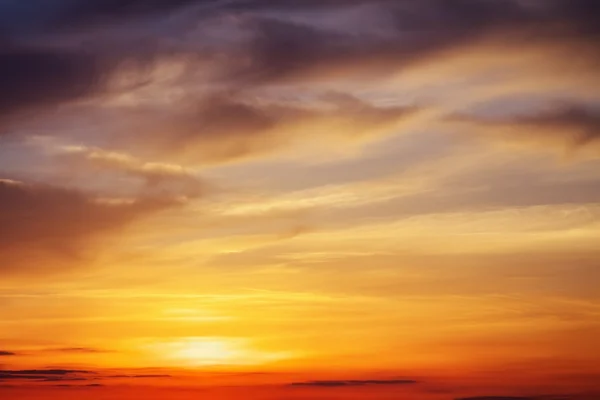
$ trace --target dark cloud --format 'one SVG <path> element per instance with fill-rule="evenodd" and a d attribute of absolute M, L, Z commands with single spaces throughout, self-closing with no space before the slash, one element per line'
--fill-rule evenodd
<path fill-rule="evenodd" d="M 62 353 L 83 354 L 90 354 L 105 353 L 108 351 L 106 350 L 93 348 L 81 347 L 73 347 L 69 348 L 65 348 L 49 349 L 45 351 L 52 352 Z"/>
<path fill-rule="evenodd" d="M 183 75 L 168 84 L 186 93 L 184 98 L 154 107 L 128 105 L 101 133 L 120 145 L 160 159 L 183 153 L 185 162 L 210 162 L 234 159 L 278 149 L 314 132 L 319 125 L 329 132 L 347 132 L 347 137 L 389 133 L 401 128 L 396 125 L 381 126 L 407 116 L 406 109 L 370 104 L 360 107 L 335 104 L 326 112 L 319 108 L 323 101 L 315 96 L 304 99 L 300 107 L 287 104 L 279 98 L 268 98 L 271 88 L 294 84 L 301 93 L 308 83 L 342 80 L 369 82 L 395 76 L 411 67 L 442 65 L 448 54 L 495 51 L 486 39 L 503 48 L 545 48 L 548 64 L 534 66 L 542 69 L 573 56 L 569 67 L 594 75 L 600 60 L 598 2 L 594 0 L 556 0 L 534 3 L 511 0 L 430 0 L 421 2 L 372 0 L 324 1 L 208 0 L 141 1 L 93 0 L 35 0 L 32 6 L 13 0 L 0 3 L 0 133 L 16 132 L 24 121 L 84 100 L 98 100 L 128 93 L 138 100 L 136 92 L 165 78 L 151 73 L 172 63 L 185 64 Z M 569 111 L 549 119 L 526 119 L 512 122 L 528 128 L 561 130 L 580 146 L 598 141 L 597 116 Z M 129 165 L 124 169 L 156 186 L 165 183 L 165 172 L 152 169 L 139 170 Z M 78 119 L 81 113 L 89 115 L 102 108 L 95 103 L 66 117 L 75 120 L 78 132 L 85 123 Z M 198 187 L 189 176 L 179 176 L 177 185 Z M 210 65 L 211 73 L 198 73 L 198 65 Z M 348 17 L 347 10 L 359 10 L 360 19 Z M 153 96 L 168 97 L 162 87 Z M 131 82 L 115 85 L 126 74 Z M 548 50 L 558 46 L 564 49 L 557 53 Z M 213 96 L 226 90 L 230 95 Z M 64 134 L 60 128 L 50 134 Z"/>
<path fill-rule="evenodd" d="M 556 40 L 596 41 L 598 32 L 597 2 L 590 0 L 549 0 L 541 9 L 528 7 L 514 0 L 479 1 L 475 0 L 434 0 L 415 3 L 407 1 L 390 2 L 386 1 L 307 2 L 291 1 L 270 2 L 258 0 L 242 1 L 211 0 L 143 1 L 138 0 L 118 1 L 91 1 L 63 0 L 46 2 L 38 8 L 21 6 L 19 2 L 11 1 L 2 4 L 4 32 L 9 32 L 6 42 L 14 44 L 3 49 L 0 73 L 0 88 L 5 95 L 0 101 L 0 113 L 11 113 L 24 107 L 61 103 L 85 96 L 102 88 L 102 77 L 115 72 L 115 64 L 101 61 L 108 57 L 118 64 L 136 58 L 136 54 L 149 49 L 141 45 L 132 30 L 122 29 L 118 45 L 50 47 L 42 45 L 47 41 L 39 37 L 40 46 L 34 48 L 15 45 L 22 36 L 10 23 L 15 21 L 26 20 L 37 22 L 41 34 L 49 32 L 49 26 L 78 24 L 89 29 L 90 21 L 110 21 L 125 24 L 132 18 L 149 17 L 145 24 L 160 41 L 178 42 L 177 34 L 167 30 L 160 34 L 160 21 L 168 19 L 168 12 L 175 12 L 178 21 L 189 29 L 217 15 L 235 15 L 240 17 L 247 39 L 233 50 L 218 40 L 209 55 L 213 62 L 218 55 L 229 54 L 228 62 L 219 69 L 226 71 L 223 84 L 245 87 L 313 77 L 330 77 L 337 74 L 357 73 L 378 76 L 383 72 L 394 73 L 405 66 L 419 60 L 426 60 L 451 48 L 462 47 L 492 33 L 528 29 L 536 31 L 530 36 L 539 40 L 540 32 L 550 31 Z M 388 25 L 388 34 L 354 34 L 321 26 L 316 18 L 314 23 L 296 22 L 293 13 L 298 12 L 340 11 L 352 7 L 369 7 L 374 13 L 365 13 L 363 24 Z M 155 43 L 149 47 L 161 57 L 177 52 L 194 53 L 200 46 L 183 43 L 166 46 Z M 201 44 L 206 41 L 207 34 L 194 38 Z M 580 59 L 597 56 L 597 54 L 579 54 Z M 110 54 L 108 48 L 119 49 L 120 53 Z M 132 45 L 124 51 L 121 43 Z M 557 25 L 565 29 L 549 29 Z"/>
<path fill-rule="evenodd" d="M 455 400 L 568 400 L 575 399 L 575 397 L 567 396 L 557 396 L 551 395 L 549 396 L 545 395 L 540 396 L 488 396 L 470 397 L 458 398 Z"/>
<path fill-rule="evenodd" d="M 36 369 L 32 370 L 0 370 L 0 381 L 12 381 L 10 380 L 21 381 L 48 382 L 71 381 L 84 381 L 90 379 L 90 375 L 94 376 L 94 373 L 90 371 L 80 370 L 58 369 Z"/>
<path fill-rule="evenodd" d="M 4 32 L 11 32 L 15 34 L 20 34 L 61 29 L 65 29 L 88 26 L 95 24 L 110 24 L 129 19 L 150 16 L 157 14 L 164 15 L 185 5 L 198 4 L 219 3 L 219 0 L 173 0 L 169 1 L 159 0 L 30 0 L 25 4 L 18 0 L 5 0 L 0 3 L 0 26 L 4 26 Z"/>
<path fill-rule="evenodd" d="M 0 179 L 0 264 L 2 272 L 18 272 L 22 270 L 36 270 L 42 268 L 51 268 L 54 262 L 79 260 L 89 246 L 106 235 L 118 231 L 138 219 L 175 205 L 175 200 L 160 198 L 137 199 L 130 202 L 108 201 L 74 190 L 43 185 L 31 185 Z"/>
<path fill-rule="evenodd" d="M 285 82 L 312 79 L 326 79 L 347 75 L 357 79 L 395 73 L 418 62 L 435 62 L 437 57 L 450 50 L 464 48 L 488 37 L 504 37 L 504 41 L 518 47 L 521 40 L 583 42 L 594 45 L 599 40 L 593 28 L 598 19 L 590 14 L 597 5 L 585 0 L 567 1 L 558 0 L 549 2 L 541 9 L 528 8 L 521 2 L 509 0 L 480 1 L 474 0 L 439 0 L 418 2 L 401 1 L 395 2 L 384 1 L 337 3 L 340 9 L 352 6 L 369 6 L 376 12 L 364 14 L 362 24 L 388 25 L 388 35 L 351 34 L 321 27 L 316 24 L 296 23 L 284 18 L 251 18 L 249 22 L 250 31 L 254 33 L 254 39 L 248 48 L 248 63 L 240 67 L 234 74 L 255 85 L 261 83 Z M 594 46 L 587 47 L 593 54 L 578 54 L 579 62 L 588 57 L 595 60 L 599 53 Z M 304 9 L 321 8 L 314 4 L 305 5 Z"/>
<path fill-rule="evenodd" d="M 1 370 L 1 372 L 5 374 L 28 375 L 48 375 L 52 376 L 54 375 L 63 376 L 73 374 L 94 374 L 94 372 L 85 370 L 58 369 L 30 369 L 26 370 Z"/>
<path fill-rule="evenodd" d="M 504 396 L 481 396 L 479 397 L 474 397 L 458 398 L 455 400 L 534 400 L 538 398 L 534 397 L 526 397 Z"/>
<path fill-rule="evenodd" d="M 451 47 L 456 47 L 467 42 L 474 42 L 478 36 L 528 16 L 525 12 L 511 2 L 486 2 L 454 0 L 448 2 L 440 1 L 408 6 L 408 2 L 371 2 L 370 6 L 380 11 L 371 17 L 379 20 L 369 20 L 366 14 L 364 23 L 387 23 L 392 26 L 389 35 L 354 35 L 285 20 L 271 18 L 253 19 L 250 26 L 256 35 L 249 52 L 250 63 L 237 72 L 243 75 L 244 79 L 254 83 L 281 82 L 311 79 L 326 79 L 338 76 L 371 77 L 394 73 L 410 64 Z"/>
<path fill-rule="evenodd" d="M 290 386 L 328 387 L 341 387 L 364 386 L 376 386 L 399 385 L 413 385 L 419 382 L 415 380 L 403 379 L 391 379 L 389 380 L 321 380 L 291 383 Z"/>
<path fill-rule="evenodd" d="M 47 377 L 45 378 L 39 379 L 40 382 L 63 382 L 67 381 L 74 382 L 80 382 L 89 380 L 87 378 L 77 377 Z"/>
<path fill-rule="evenodd" d="M 63 9 L 63 11 L 56 20 L 62 24 L 66 23 L 78 25 L 88 24 L 93 22 L 102 23 L 111 22 L 116 20 L 140 17 L 144 17 L 159 14 L 163 16 L 184 6 L 192 4 L 203 4 L 218 3 L 218 1 L 212 0 L 172 0 L 168 1 L 160 0 L 92 0 L 90 1 L 71 1 L 69 5 Z"/>
<path fill-rule="evenodd" d="M 33 384 L 55 383 L 59 386 L 70 386 L 74 387 L 89 386 L 103 386 L 103 383 L 116 378 L 121 379 L 165 379 L 172 378 L 172 375 L 164 374 L 134 374 L 108 375 L 100 371 L 77 370 L 69 369 L 31 369 L 27 370 L 0 370 L 0 382 L 7 382 L 11 381 L 20 382 L 26 382 Z"/>
<path fill-rule="evenodd" d="M 102 72 L 94 57 L 86 52 L 69 50 L 27 46 L 8 46 L 0 44 L 0 111 L 0 120 L 19 112 L 55 105 L 89 95 L 99 88 Z"/>
<path fill-rule="evenodd" d="M 25 111 L 36 112 L 65 103 L 90 96 L 105 90 L 105 79 L 116 70 L 122 55 L 100 54 L 99 48 L 89 50 L 79 44 L 75 45 L 51 45 L 45 39 L 45 35 L 52 33 L 59 27 L 63 30 L 69 27 L 89 28 L 97 24 L 110 25 L 135 17 L 160 14 L 164 18 L 165 13 L 191 3 L 207 3 L 211 1 L 187 0 L 174 0 L 169 2 L 154 0 L 95 0 L 91 1 L 69 0 L 34 0 L 25 6 L 23 2 L 8 0 L 0 3 L 0 97 L 0 122 Z M 8 130 L 0 126 L 0 134 Z M 77 42 L 77 37 L 73 35 L 71 42 Z"/>
<path fill-rule="evenodd" d="M 170 378 L 174 377 L 172 375 L 164 374 L 141 374 L 137 375 L 113 375 L 108 377 L 111 378 L 120 378 L 135 379 L 139 379 L 160 378 Z"/>
<path fill-rule="evenodd" d="M 10 351 L 0 351 L 0 357 L 4 357 L 15 356 L 18 354 Z"/>
<path fill-rule="evenodd" d="M 550 110 L 542 111 L 532 115 L 513 116 L 508 118 L 489 118 L 457 116 L 449 120 L 460 123 L 465 127 L 474 131 L 482 136 L 491 135 L 512 139 L 519 139 L 535 143 L 554 142 L 568 148 L 576 148 L 586 145 L 597 145 L 600 140 L 600 109 L 595 109 L 590 107 L 570 105 L 561 105 Z"/>
<path fill-rule="evenodd" d="M 106 386 L 103 384 L 96 383 L 92 384 L 81 385 L 65 384 L 61 384 L 53 385 L 54 387 L 69 388 L 79 388 L 83 387 L 88 388 L 98 387 L 102 387 Z"/>

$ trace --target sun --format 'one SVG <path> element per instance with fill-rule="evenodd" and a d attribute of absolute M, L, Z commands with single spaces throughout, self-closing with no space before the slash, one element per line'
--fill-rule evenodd
<path fill-rule="evenodd" d="M 171 353 L 173 357 L 180 360 L 184 360 L 197 365 L 209 365 L 236 362 L 242 355 L 236 344 L 222 340 L 208 339 L 200 340 L 196 339 L 174 344 L 174 348 Z"/>
<path fill-rule="evenodd" d="M 258 365 L 267 362 L 277 360 L 281 358 L 281 354 L 275 354 L 259 351 L 252 348 L 249 341 L 245 339 L 229 338 L 187 337 L 189 338 L 181 338 L 169 342 L 156 344 L 152 346 L 155 353 L 165 361 L 172 365 L 192 367 L 215 366 Z"/>

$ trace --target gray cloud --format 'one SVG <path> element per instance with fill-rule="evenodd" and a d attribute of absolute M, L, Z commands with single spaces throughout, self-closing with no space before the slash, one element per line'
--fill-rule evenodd
<path fill-rule="evenodd" d="M 93 384 L 80 385 L 64 384 L 60 384 L 54 385 L 55 387 L 68 388 L 79 388 L 83 387 L 90 388 L 95 388 L 104 387 L 107 385 L 97 383 L 93 383 Z"/>
<path fill-rule="evenodd" d="M 301 382 L 296 382 L 289 384 L 292 386 L 324 387 L 341 387 L 364 386 L 376 386 L 399 385 L 413 385 L 419 382 L 415 380 L 403 379 L 390 379 L 388 380 L 321 380 Z"/>
<path fill-rule="evenodd" d="M 592 0 L 552 0 L 536 7 L 512 0 L 477 1 L 473 0 L 433 0 L 420 2 L 358 1 L 338 2 L 183 0 L 166 3 L 157 1 L 135 1 L 115 2 L 62 0 L 45 3 L 35 14 L 15 2 L 2 3 L 4 41 L 0 48 L 0 90 L 12 96 L 0 98 L 0 112 L 5 118 L 29 109 L 38 110 L 110 92 L 109 82 L 125 68 L 151 69 L 163 62 L 183 59 L 192 66 L 199 61 L 210 64 L 218 74 L 205 76 L 197 83 L 198 75 L 184 77 L 178 84 L 202 98 L 207 85 L 229 88 L 235 94 L 233 99 L 216 101 L 213 108 L 182 113 L 173 106 L 169 123 L 178 118 L 184 119 L 174 124 L 187 129 L 172 131 L 172 146 L 186 147 L 186 140 L 223 141 L 225 149 L 217 150 L 227 154 L 259 152 L 273 144 L 266 140 L 247 140 L 241 138 L 268 135 L 271 127 L 284 128 L 288 113 L 273 115 L 249 105 L 238 96 L 263 96 L 266 89 L 282 83 L 303 84 L 310 81 L 344 77 L 377 79 L 419 63 L 433 64 L 451 50 L 463 49 L 492 35 L 517 48 L 523 43 L 574 44 L 568 48 L 578 57 L 577 65 L 593 70 L 598 60 L 598 3 Z M 342 28 L 339 24 L 345 17 L 338 12 L 361 8 L 360 33 L 351 33 L 348 20 Z M 138 142 L 143 144 L 151 133 L 146 130 L 137 130 Z M 214 32 L 214 20 L 219 18 L 224 29 Z M 31 21 L 23 28 L 13 21 Z M 57 33 L 57 25 L 72 29 Z M 20 44 L 25 39 L 36 46 Z M 345 113 L 352 125 L 352 113 Z"/>
<path fill-rule="evenodd" d="M 58 369 L 35 369 L 33 370 L 0 370 L 0 382 L 5 381 L 19 381 L 42 382 L 73 381 L 84 381 L 93 378 L 94 373 L 90 371 L 80 370 Z"/>
<path fill-rule="evenodd" d="M 124 374 L 126 375 L 113 375 L 108 377 L 111 378 L 118 378 L 139 379 L 160 378 L 170 378 L 174 377 L 172 375 L 164 374 L 144 374 L 132 375 L 128 375 Z"/>
<path fill-rule="evenodd" d="M 450 120 L 482 136 L 491 135 L 511 139 L 519 139 L 537 144 L 548 142 L 554 142 L 564 147 L 575 149 L 587 145 L 597 145 L 600 140 L 600 110 L 589 107 L 570 105 L 562 105 L 546 111 L 542 111 L 532 115 L 525 115 L 506 118 L 488 118 L 461 116 L 453 116 Z"/>
<path fill-rule="evenodd" d="M 50 382 L 58 383 L 56 386 L 67 387 L 98 386 L 104 386 L 104 383 L 116 378 L 121 379 L 165 379 L 172 378 L 172 375 L 162 374 L 133 374 L 109 375 L 104 371 L 100 370 L 96 371 L 68 369 L 48 369 L 6 370 L 0 370 L 0 383 L 7 382 L 26 382 L 29 384 L 42 384 Z"/>
<path fill-rule="evenodd" d="M 72 100 L 87 96 L 99 89 L 102 72 L 93 56 L 84 51 L 78 51 L 29 46 L 4 45 L 0 43 L 0 89 L 3 93 L 0 97 L 0 122 L 19 112 L 57 105 Z M 0 133 L 6 133 L 0 125 Z"/>

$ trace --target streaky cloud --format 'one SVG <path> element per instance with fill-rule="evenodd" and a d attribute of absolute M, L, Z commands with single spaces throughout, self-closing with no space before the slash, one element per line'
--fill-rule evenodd
<path fill-rule="evenodd" d="M 407 379 L 400 379 L 378 380 L 374 379 L 372 380 L 320 380 L 301 382 L 295 382 L 290 384 L 290 386 L 305 387 L 343 387 L 366 386 L 377 386 L 400 385 L 413 385 L 419 383 L 419 381 Z"/>

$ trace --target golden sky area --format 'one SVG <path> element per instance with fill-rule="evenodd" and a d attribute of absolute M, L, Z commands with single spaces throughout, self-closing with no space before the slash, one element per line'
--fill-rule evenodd
<path fill-rule="evenodd" d="M 110 399 L 391 400 L 600 400 L 600 130 L 600 2 L 593 0 L 455 0 L 399 1 L 202 0 L 150 1 L 0 0 L 0 398 L 26 400 Z"/>

